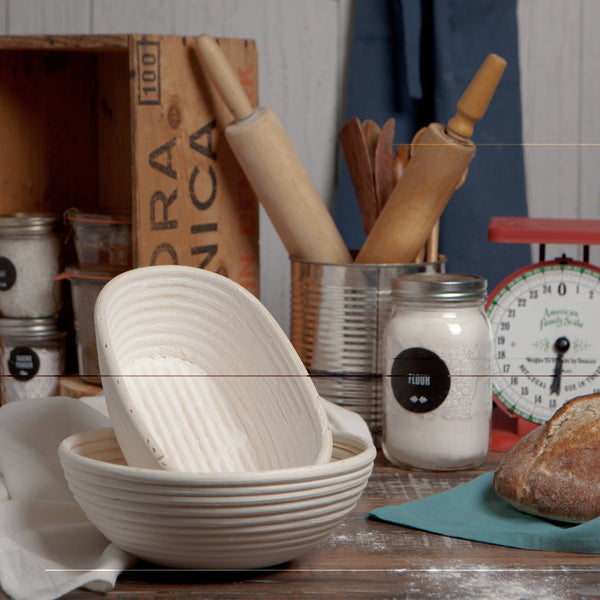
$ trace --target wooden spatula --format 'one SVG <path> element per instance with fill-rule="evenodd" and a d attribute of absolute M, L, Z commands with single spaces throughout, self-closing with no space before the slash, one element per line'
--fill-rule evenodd
<path fill-rule="evenodd" d="M 394 148 L 393 148 L 395 128 L 395 119 L 389 118 L 381 129 L 377 141 L 374 158 L 374 175 L 377 203 L 377 213 L 378 217 L 393 190 L 394 182 L 393 167 L 392 167 Z"/>
<path fill-rule="evenodd" d="M 371 158 L 365 134 L 359 119 L 355 116 L 342 128 L 338 135 L 345 158 L 359 207 L 364 230 L 368 236 L 378 216 L 376 192 Z"/>
<path fill-rule="evenodd" d="M 379 125 L 371 119 L 365 119 L 361 125 L 365 138 L 367 147 L 371 161 L 372 167 L 374 167 L 376 149 L 381 131 Z"/>

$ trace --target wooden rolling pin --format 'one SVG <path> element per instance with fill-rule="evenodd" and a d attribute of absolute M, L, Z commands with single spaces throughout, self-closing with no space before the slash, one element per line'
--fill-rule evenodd
<path fill-rule="evenodd" d="M 311 261 L 338 263 L 351 263 L 352 258 L 327 208 L 320 197 L 295 150 L 281 122 L 272 108 L 264 107 L 253 109 L 232 66 L 213 38 L 203 35 L 196 41 L 201 63 L 234 117 L 234 121 L 225 127 L 225 135 L 240 165 L 278 233 L 290 256 Z"/>
<path fill-rule="evenodd" d="M 368 236 L 356 259 L 360 263 L 409 263 L 414 261 L 462 178 L 475 153 L 475 146 L 468 138 L 472 135 L 474 123 L 482 118 L 493 95 L 506 66 L 506 60 L 494 54 L 489 54 L 458 102 L 457 113 L 448 123 L 446 127 L 437 123 L 430 123 L 411 152 L 411 156 L 401 177 Z"/>

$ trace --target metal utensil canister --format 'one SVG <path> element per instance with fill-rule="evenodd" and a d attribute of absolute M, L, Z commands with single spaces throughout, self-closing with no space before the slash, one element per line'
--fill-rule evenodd
<path fill-rule="evenodd" d="M 393 264 L 341 264 L 312 262 L 291 257 L 292 280 L 291 301 L 291 341 L 311 376 L 321 396 L 362 416 L 368 424 L 376 444 L 380 442 L 383 425 L 383 343 L 383 329 L 392 309 L 391 294 L 391 282 L 394 277 L 419 272 L 445 272 L 445 257 L 440 256 L 438 261 L 427 263 Z"/>

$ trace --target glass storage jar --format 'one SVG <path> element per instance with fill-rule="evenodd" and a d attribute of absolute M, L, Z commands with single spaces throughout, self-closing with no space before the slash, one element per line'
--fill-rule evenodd
<path fill-rule="evenodd" d="M 132 221 L 130 216 L 88 213 L 82 213 L 73 208 L 67 211 L 65 216 L 73 235 L 75 249 L 79 266 L 86 268 L 96 268 L 113 271 L 122 271 L 132 267 Z"/>
<path fill-rule="evenodd" d="M 492 352 L 491 329 L 484 310 L 487 282 L 481 277 L 457 274 L 422 273 L 395 278 L 391 284 L 394 307 L 384 333 L 384 433 L 382 447 L 385 456 L 392 464 L 410 468 L 432 470 L 454 470 L 470 468 L 482 463 L 488 453 L 492 407 L 492 387 L 490 371 Z"/>
<path fill-rule="evenodd" d="M 101 385 L 98 361 L 94 317 L 95 302 L 100 291 L 105 284 L 114 277 L 115 273 L 98 269 L 82 268 L 75 266 L 67 266 L 62 277 L 67 277 L 70 283 L 77 345 L 77 358 L 80 378 L 85 382 L 95 385 Z"/>
<path fill-rule="evenodd" d="M 13 213 L 0 216 L 0 316 L 14 318 L 45 318 L 58 316 L 61 306 L 61 283 L 53 279 L 61 272 L 62 221 L 59 216 L 47 213 Z"/>
<path fill-rule="evenodd" d="M 66 333 L 60 330 L 58 320 L 51 318 L 29 319 L 10 319 L 2 318 L 0 322 L 0 366 L 1 386 L 0 403 L 4 404 L 13 401 L 29 398 L 42 398 L 57 395 L 60 378 L 65 372 L 65 343 Z"/>

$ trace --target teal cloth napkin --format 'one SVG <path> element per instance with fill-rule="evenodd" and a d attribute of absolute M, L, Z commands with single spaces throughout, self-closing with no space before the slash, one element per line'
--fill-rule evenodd
<path fill-rule="evenodd" d="M 581 524 L 571 524 L 547 520 L 523 513 L 513 508 L 495 493 L 492 486 L 493 471 L 449 490 L 421 499 L 403 504 L 384 507 L 370 512 L 368 518 L 462 539 L 524 549 L 599 554 L 600 550 L 600 518 Z"/>

